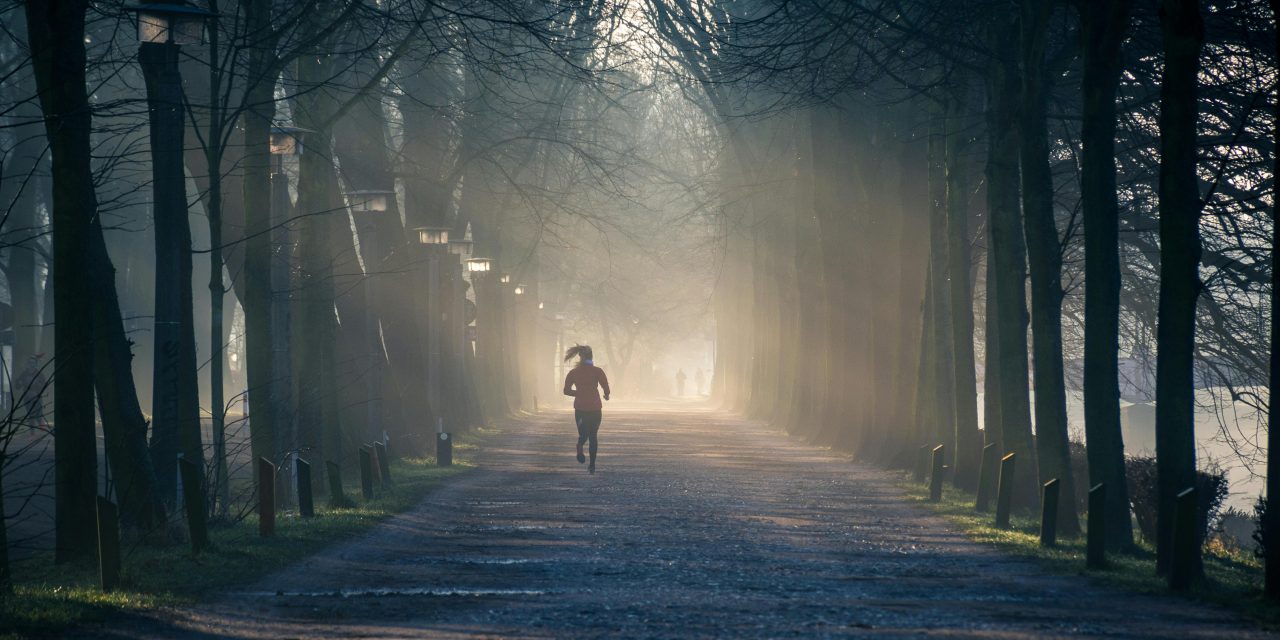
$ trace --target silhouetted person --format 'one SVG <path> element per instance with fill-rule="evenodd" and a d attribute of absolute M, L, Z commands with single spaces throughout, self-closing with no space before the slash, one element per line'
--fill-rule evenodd
<path fill-rule="evenodd" d="M 579 436 L 577 444 L 577 459 L 580 464 L 586 462 L 583 450 L 583 445 L 589 441 L 590 464 L 588 468 L 590 473 L 594 473 L 598 446 L 598 432 L 602 419 L 602 403 L 598 388 L 603 388 L 603 399 L 607 401 L 610 395 L 610 388 L 606 374 L 601 368 L 594 366 L 591 347 L 584 345 L 575 345 L 566 351 L 565 362 L 579 356 L 579 362 L 566 376 L 563 393 L 574 398 L 575 418 Z"/>
<path fill-rule="evenodd" d="M 681 368 L 677 370 L 676 378 L 677 395 L 683 397 L 684 393 L 687 377 Z"/>
<path fill-rule="evenodd" d="M 702 396 L 705 383 L 705 377 L 704 372 L 701 368 L 697 368 L 695 375 L 695 383 L 698 396 Z"/>

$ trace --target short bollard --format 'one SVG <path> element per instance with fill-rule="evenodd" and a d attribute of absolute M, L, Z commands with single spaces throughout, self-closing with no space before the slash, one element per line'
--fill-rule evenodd
<path fill-rule="evenodd" d="M 1104 483 L 1099 483 L 1091 488 L 1088 493 L 1087 547 L 1086 560 L 1087 567 L 1093 569 L 1100 569 L 1106 567 L 1106 487 Z"/>
<path fill-rule="evenodd" d="M 1197 491 L 1193 486 L 1177 494 L 1175 505 L 1168 582 L 1170 589 L 1179 591 L 1189 589 L 1196 572 L 1197 548 L 1199 541 L 1196 529 Z"/>
<path fill-rule="evenodd" d="M 1040 540 L 1040 545 L 1046 547 L 1055 546 L 1060 492 L 1060 485 L 1058 479 L 1054 478 L 1046 482 L 1042 488 L 1042 510 Z"/>
<path fill-rule="evenodd" d="M 1014 476 L 1015 469 L 1016 453 L 1009 453 L 1002 458 L 1000 463 L 997 492 L 997 500 L 995 520 L 995 526 L 999 528 L 1008 528 L 1010 524 L 1010 517 L 1012 498 L 1015 481 Z"/>
<path fill-rule="evenodd" d="M 931 448 L 929 445 L 922 445 L 918 448 L 914 474 L 914 481 L 921 483 L 925 481 L 928 470 L 929 460 L 929 456 Z"/>
<path fill-rule="evenodd" d="M 390 469 L 390 460 L 386 446 L 383 442 L 375 441 L 373 445 L 377 460 L 381 479 L 382 486 L 390 486 L 392 483 Z"/>
<path fill-rule="evenodd" d="M 991 495 L 995 484 L 996 471 L 998 464 L 999 450 L 996 442 L 984 446 L 981 456 L 977 491 L 975 503 L 975 510 L 981 512 L 988 512 Z"/>
<path fill-rule="evenodd" d="M 261 537 L 270 537 L 274 536 L 275 512 L 275 474 L 276 468 L 274 464 L 265 458 L 260 458 L 258 463 L 259 475 L 259 532 Z"/>
<path fill-rule="evenodd" d="M 312 487 L 311 464 L 305 460 L 295 457 L 296 490 L 298 497 L 300 517 L 314 517 L 314 503 Z"/>
<path fill-rule="evenodd" d="M 436 449 L 437 466 L 452 466 L 452 441 L 451 434 L 447 432 L 441 432 L 437 434 Z"/>
<path fill-rule="evenodd" d="M 376 488 L 381 489 L 386 485 L 386 480 L 383 474 L 381 459 L 378 450 L 376 446 L 377 442 L 375 441 L 366 445 L 370 451 L 371 458 L 374 484 Z"/>
<path fill-rule="evenodd" d="M 339 508 L 350 508 L 355 506 L 353 502 L 346 497 L 344 492 L 340 466 L 335 462 L 330 460 L 325 463 L 328 477 L 329 493 L 329 507 L 334 509 Z"/>
<path fill-rule="evenodd" d="M 101 590 L 105 592 L 115 589 L 119 582 L 120 564 L 120 552 L 118 514 L 116 505 L 102 496 L 97 496 L 97 524 L 98 552 Z"/>
<path fill-rule="evenodd" d="M 182 479 L 183 497 L 186 515 L 193 553 L 199 553 L 209 547 L 209 543 L 207 523 L 207 511 L 203 486 L 203 473 L 199 464 L 179 455 L 178 460 L 179 469 Z"/>
<path fill-rule="evenodd" d="M 932 449 L 932 460 L 930 482 L 930 502 L 940 502 L 942 493 L 943 483 L 945 473 L 945 446 L 940 444 Z"/>
<path fill-rule="evenodd" d="M 361 446 L 358 452 L 359 458 L 362 496 L 366 499 L 373 499 L 373 494 L 374 475 L 373 464 L 373 454 L 372 449 L 367 446 Z"/>

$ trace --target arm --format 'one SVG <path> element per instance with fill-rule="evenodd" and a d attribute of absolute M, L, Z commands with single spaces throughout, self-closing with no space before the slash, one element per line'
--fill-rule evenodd
<path fill-rule="evenodd" d="M 604 400 L 608 401 L 610 396 L 610 388 L 607 376 L 602 368 L 600 371 L 600 383 L 603 390 L 603 396 Z"/>
<path fill-rule="evenodd" d="M 563 394 L 567 396 L 576 396 L 576 391 L 573 387 L 572 379 L 571 376 L 566 376 L 563 390 Z"/>

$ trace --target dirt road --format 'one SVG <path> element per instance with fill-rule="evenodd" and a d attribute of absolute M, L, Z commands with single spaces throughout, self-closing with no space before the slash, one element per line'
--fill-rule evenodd
<path fill-rule="evenodd" d="M 119 621 L 95 631 L 103 637 L 157 638 L 474 637 L 817 637 L 840 636 L 1041 638 L 1058 636 L 1221 638 L 1269 637 L 1230 614 L 1175 598 L 1125 594 L 1092 586 L 1083 578 L 1045 575 L 1033 562 L 1015 559 L 968 541 L 938 518 L 904 503 L 887 474 L 789 439 L 763 426 L 707 410 L 676 406 L 663 408 L 608 408 L 602 432 L 599 471 L 591 476 L 573 459 L 573 427 L 568 413 L 548 413 L 509 426 L 480 457 L 480 468 L 434 493 L 412 512 L 384 523 L 363 538 L 333 548 L 259 583 L 196 609 L 164 612 L 150 619 Z"/>

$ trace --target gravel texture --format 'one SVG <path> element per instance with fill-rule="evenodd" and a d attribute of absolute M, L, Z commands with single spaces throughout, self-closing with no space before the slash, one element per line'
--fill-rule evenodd
<path fill-rule="evenodd" d="M 84 634 L 125 638 L 320 638 L 519 637 L 552 638 L 637 637 L 816 637 L 849 636 L 1029 638 L 1080 636 L 1164 638 L 1258 638 L 1271 636 L 1230 613 L 1175 597 L 1126 594 L 1094 585 L 1082 577 L 1048 575 L 1033 561 L 1010 557 L 968 540 L 938 517 L 905 503 L 887 473 L 785 437 L 763 425 L 694 406 L 634 407 L 606 406 L 598 472 L 591 476 L 574 458 L 575 432 L 570 412 L 549 412 L 507 425 L 479 456 L 479 468 L 435 491 L 411 512 L 387 521 L 362 538 L 338 545 L 255 584 L 193 609 L 166 610 L 141 618 L 119 618 Z"/>

